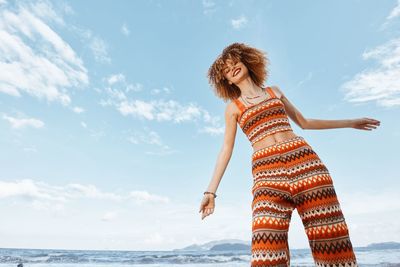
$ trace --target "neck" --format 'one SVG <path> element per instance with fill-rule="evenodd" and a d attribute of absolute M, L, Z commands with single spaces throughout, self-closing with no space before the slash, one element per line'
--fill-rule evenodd
<path fill-rule="evenodd" d="M 240 88 L 242 95 L 251 97 L 254 96 L 260 95 L 261 91 L 262 93 L 262 88 L 255 84 L 251 78 L 249 77 L 247 77 L 247 78 L 241 81 L 237 84 L 236 85 Z"/>

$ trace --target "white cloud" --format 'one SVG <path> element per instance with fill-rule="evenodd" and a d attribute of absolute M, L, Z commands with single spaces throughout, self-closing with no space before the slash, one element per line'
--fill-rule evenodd
<path fill-rule="evenodd" d="M 130 115 L 135 117 L 142 118 L 149 120 L 166 121 L 171 121 L 175 123 L 180 123 L 186 121 L 191 121 L 201 117 L 202 109 L 198 106 L 196 104 L 190 103 L 186 105 L 183 105 L 178 102 L 174 100 L 156 100 L 144 101 L 135 99 L 137 100 L 126 101 L 120 102 L 117 107 L 121 114 L 125 116 Z"/>
<path fill-rule="evenodd" d="M 397 5 L 395 6 L 387 17 L 386 19 L 389 20 L 393 19 L 400 16 L 400 0 L 398 0 Z"/>
<path fill-rule="evenodd" d="M 130 31 L 126 23 L 124 23 L 121 27 L 121 32 L 123 35 L 128 36 L 130 35 Z"/>
<path fill-rule="evenodd" d="M 135 202 L 140 204 L 145 203 L 153 202 L 158 203 L 167 203 L 169 202 L 169 198 L 160 196 L 153 194 L 151 194 L 146 191 L 131 191 L 129 195 L 130 198 L 134 200 L 135 200 Z"/>
<path fill-rule="evenodd" d="M 62 25 L 66 25 L 65 24 L 62 14 L 60 12 L 56 12 L 50 2 L 51 1 L 41 0 L 30 4 L 30 7 L 33 12 L 34 13 L 41 18 L 45 20 L 50 20 L 58 23 Z M 67 11 L 67 13 L 70 9 L 71 8 L 66 5 L 65 4 L 63 12 Z"/>
<path fill-rule="evenodd" d="M 34 146 L 28 146 L 30 147 L 25 147 L 22 149 L 26 152 L 37 152 L 38 151 L 36 147 Z"/>
<path fill-rule="evenodd" d="M 220 135 L 224 133 L 224 127 L 219 127 L 205 126 L 204 128 L 200 130 L 200 132 L 204 132 L 211 135 L 215 136 Z"/>
<path fill-rule="evenodd" d="M 62 193 L 62 188 L 60 187 L 49 186 L 41 182 L 35 182 L 31 180 L 25 179 L 18 181 L 14 182 L 10 182 L 0 181 L 0 198 L 19 197 L 26 199 L 37 200 L 43 200 L 63 202 L 66 201 L 65 193 Z"/>
<path fill-rule="evenodd" d="M 145 154 L 159 156 L 164 156 L 174 154 L 178 151 L 176 150 L 175 150 L 166 145 L 165 146 L 161 146 L 160 149 L 156 150 L 149 151 L 145 151 Z"/>
<path fill-rule="evenodd" d="M 387 29 L 388 26 L 392 24 L 390 23 L 397 22 L 396 18 L 399 18 L 400 16 L 400 0 L 398 0 L 396 5 L 387 16 L 385 20 L 380 27 L 379 30 L 383 30 Z"/>
<path fill-rule="evenodd" d="M 389 213 L 391 212 L 400 211 L 400 207 L 399 196 L 398 192 L 390 191 L 385 189 L 381 192 L 377 193 L 355 192 L 347 193 L 341 193 L 340 198 L 341 205 L 346 209 L 346 214 L 351 215 L 372 214 L 376 213 L 385 212 Z"/>
<path fill-rule="evenodd" d="M 216 3 L 214 1 L 210 0 L 202 0 L 203 9 L 203 13 L 206 15 L 209 15 L 215 12 L 216 12 Z"/>
<path fill-rule="evenodd" d="M 126 92 L 131 92 L 129 91 L 138 92 L 143 90 L 143 85 L 139 83 L 134 83 L 136 84 L 127 84 L 126 88 Z"/>
<path fill-rule="evenodd" d="M 84 46 L 89 48 L 92 53 L 93 56 L 96 61 L 102 63 L 110 63 L 111 59 L 108 53 L 108 46 L 106 42 L 101 38 L 100 37 L 95 35 L 91 30 L 82 28 L 74 25 L 72 25 L 68 26 L 68 30 L 69 29 L 81 37 L 81 41 L 83 45 Z"/>
<path fill-rule="evenodd" d="M 203 128 L 199 130 L 199 132 L 203 132 L 209 134 L 213 136 L 221 135 L 223 134 L 225 129 L 224 125 L 221 125 L 220 121 L 220 117 L 216 116 L 211 116 L 207 110 L 203 110 L 202 114 L 203 114 L 202 118 L 203 120 L 206 124 Z"/>
<path fill-rule="evenodd" d="M 151 155 L 168 155 L 176 152 L 175 150 L 171 149 L 168 145 L 164 144 L 160 137 L 158 133 L 145 127 L 143 131 L 139 131 L 137 130 L 133 131 L 129 131 L 127 140 L 131 143 L 136 145 L 141 144 L 145 144 L 157 146 L 158 149 L 155 151 L 147 151 L 144 153 Z"/>
<path fill-rule="evenodd" d="M 124 74 L 120 73 L 116 74 L 113 74 L 109 76 L 109 77 L 105 79 L 107 82 L 109 86 L 111 86 L 117 89 L 113 89 L 110 91 L 122 90 L 126 92 L 134 91 L 135 92 L 141 91 L 143 88 L 142 84 L 139 83 L 133 84 L 127 82 Z"/>
<path fill-rule="evenodd" d="M 120 74 L 114 74 L 109 76 L 107 80 L 108 84 L 111 85 L 112 85 L 119 82 L 125 82 L 125 76 L 123 74 L 119 73 Z"/>
<path fill-rule="evenodd" d="M 351 102 L 362 103 L 362 102 L 375 101 L 378 105 L 387 107 L 400 106 L 400 38 L 396 38 L 391 40 L 384 44 L 363 53 L 363 59 L 375 59 L 378 63 L 377 67 L 364 70 L 354 76 L 352 80 L 345 82 L 340 89 L 345 91 L 345 99 Z"/>
<path fill-rule="evenodd" d="M 80 114 L 78 113 L 83 113 L 85 111 L 84 108 L 76 106 L 72 108 L 73 112 L 77 113 Z"/>
<path fill-rule="evenodd" d="M 12 128 L 18 129 L 27 128 L 25 127 L 41 128 L 44 126 L 44 122 L 38 119 L 34 118 L 18 118 L 10 116 L 6 114 L 3 114 L 3 119 L 9 122 Z"/>
<path fill-rule="evenodd" d="M 169 88 L 165 87 L 161 88 L 163 89 L 153 89 L 149 92 L 153 95 L 155 95 L 163 93 L 170 94 L 171 92 L 171 90 Z"/>
<path fill-rule="evenodd" d="M 102 216 L 101 220 L 104 221 L 112 221 L 116 219 L 117 217 L 117 212 L 113 211 L 109 211 L 111 212 L 107 212 Z"/>
<path fill-rule="evenodd" d="M 90 184 L 86 185 L 75 183 L 71 183 L 64 186 L 60 186 L 50 185 L 44 182 L 31 180 L 32 179 L 25 179 L 21 180 L 7 182 L 5 181 L 0 181 L 0 198 L 16 198 L 22 200 L 27 200 L 34 207 L 46 208 L 49 205 L 59 205 L 61 206 L 70 201 L 83 198 L 88 199 L 94 199 L 113 202 L 130 201 L 136 204 L 141 205 L 148 203 L 168 203 L 169 201 L 168 197 L 152 194 L 146 191 L 141 191 L 133 190 L 124 194 L 118 194 L 110 192 L 106 192 L 102 191 L 94 185 Z"/>
<path fill-rule="evenodd" d="M 85 129 L 85 132 L 89 134 L 89 136 L 93 138 L 93 139 L 97 141 L 101 138 L 107 135 L 106 134 L 104 130 L 105 129 L 94 129 L 88 126 L 88 125 L 85 121 L 81 121 L 80 123 L 81 127 Z"/>
<path fill-rule="evenodd" d="M 165 241 L 163 236 L 158 232 L 153 232 L 155 233 L 150 233 L 150 235 L 146 238 L 144 239 L 144 243 L 150 245 L 159 245 L 164 243 Z"/>
<path fill-rule="evenodd" d="M 124 74 L 114 74 L 104 79 L 107 85 L 103 91 L 99 90 L 99 93 L 105 93 L 108 99 L 103 99 L 98 103 L 104 107 L 109 106 L 113 107 L 124 116 L 131 116 L 140 119 L 152 121 L 169 121 L 174 123 L 193 122 L 201 121 L 206 123 L 205 127 L 199 130 L 201 132 L 213 135 L 221 134 L 223 130 L 220 122 L 220 118 L 216 116 L 211 116 L 207 110 L 194 103 L 183 104 L 174 100 L 157 99 L 153 100 L 143 100 L 130 98 L 128 93 L 130 90 L 125 78 Z M 153 95 L 162 92 L 158 89 L 154 89 L 151 93 Z M 170 93 L 170 89 L 165 87 L 162 90 L 167 93 Z M 142 86 L 140 84 L 140 90 L 142 90 Z"/>
<path fill-rule="evenodd" d="M 147 130 L 143 132 L 140 132 L 136 130 L 132 133 L 131 132 L 129 138 L 128 136 L 128 141 L 134 144 L 138 144 L 143 143 L 149 144 L 162 145 L 162 142 L 160 137 L 157 132 L 153 131 Z"/>
<path fill-rule="evenodd" d="M 111 58 L 108 55 L 108 49 L 107 45 L 105 41 L 98 37 L 93 37 L 89 46 L 93 53 L 96 60 L 96 61 L 101 62 L 109 63 L 111 62 Z"/>
<path fill-rule="evenodd" d="M 243 16 L 241 16 L 237 19 L 233 19 L 231 20 L 231 24 L 234 29 L 240 29 L 244 27 L 248 22 L 247 18 L 246 17 L 242 15 Z"/>
<path fill-rule="evenodd" d="M 50 101 L 58 101 L 67 106 L 71 101 L 67 88 L 81 87 L 88 84 L 88 78 L 87 71 L 82 61 L 76 54 L 69 44 L 64 41 L 45 21 L 45 19 L 52 21 L 55 20 L 62 24 L 61 14 L 58 17 L 49 2 L 40 2 L 36 5 L 18 6 L 15 10 L 5 8 L 0 11 L 0 53 L 0 92 L 19 97 L 24 93 L 40 98 L 44 98 Z"/>
<path fill-rule="evenodd" d="M 127 97 L 123 91 L 121 90 L 115 89 L 110 87 L 106 87 L 108 88 L 105 88 L 105 90 L 109 96 L 110 96 L 115 99 L 117 99 L 121 101 L 126 100 L 127 98 Z"/>

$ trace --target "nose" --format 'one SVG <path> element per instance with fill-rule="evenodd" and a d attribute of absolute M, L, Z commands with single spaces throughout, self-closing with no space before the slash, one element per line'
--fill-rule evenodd
<path fill-rule="evenodd" d="M 232 72 L 235 68 L 236 64 L 231 64 L 233 65 L 227 65 L 228 69 L 229 67 L 229 72 Z"/>

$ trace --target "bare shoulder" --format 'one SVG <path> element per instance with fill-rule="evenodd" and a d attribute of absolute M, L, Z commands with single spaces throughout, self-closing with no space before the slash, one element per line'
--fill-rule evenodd
<path fill-rule="evenodd" d="M 280 86 L 275 85 L 271 85 L 273 86 L 270 86 L 273 91 L 278 98 L 282 98 L 284 95 L 283 91 L 278 87 Z"/>
<path fill-rule="evenodd" d="M 226 115 L 230 116 L 234 116 L 235 118 L 240 115 L 240 111 L 236 103 L 232 100 L 226 104 L 225 113 Z"/>
<path fill-rule="evenodd" d="M 238 110 L 238 108 L 236 104 L 235 104 L 233 100 L 231 100 L 227 102 L 226 106 L 225 111 L 229 113 L 235 113 L 236 110 Z"/>

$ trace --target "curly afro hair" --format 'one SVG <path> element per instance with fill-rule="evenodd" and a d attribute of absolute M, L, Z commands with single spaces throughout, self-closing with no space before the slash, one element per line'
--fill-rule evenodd
<path fill-rule="evenodd" d="M 243 43 L 233 43 L 226 47 L 209 68 L 207 75 L 209 82 L 212 86 L 216 95 L 224 100 L 224 101 L 231 100 L 238 98 L 241 94 L 239 87 L 234 84 L 229 84 L 228 80 L 224 76 L 223 71 L 227 59 L 231 59 L 235 63 L 239 61 L 243 62 L 248 69 L 250 76 L 256 85 L 263 87 L 265 81 L 268 77 L 269 72 L 267 68 L 269 64 L 269 61 L 267 57 L 267 53 L 261 50 L 249 46 Z"/>

